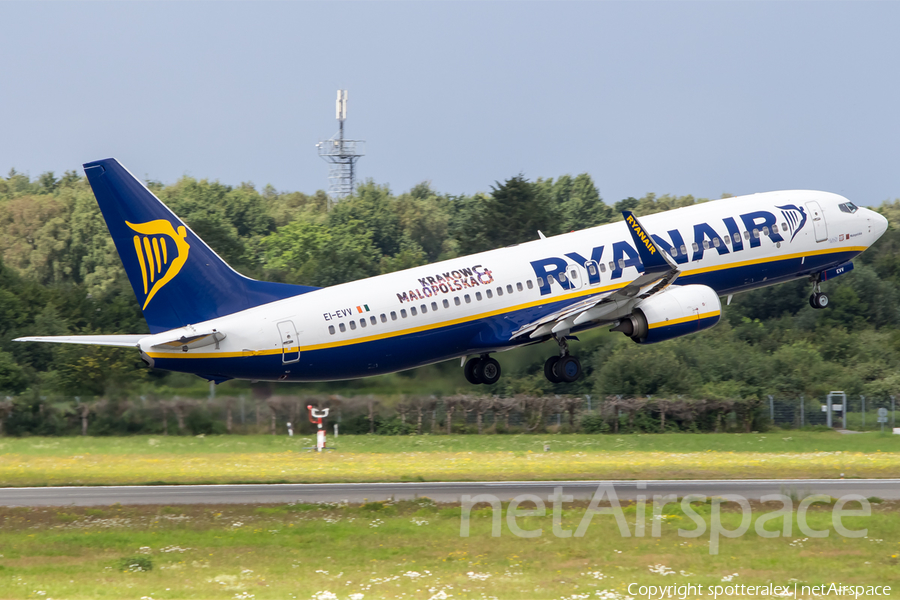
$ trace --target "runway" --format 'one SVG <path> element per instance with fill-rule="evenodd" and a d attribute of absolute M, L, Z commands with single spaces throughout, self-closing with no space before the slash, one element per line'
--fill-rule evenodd
<path fill-rule="evenodd" d="M 555 494 L 555 488 L 561 487 L 564 494 L 573 496 L 575 500 L 589 500 L 601 485 L 611 486 L 619 499 L 633 499 L 638 495 L 652 496 L 672 494 L 681 497 L 691 494 L 710 496 L 738 495 L 751 500 L 758 500 L 765 495 L 782 493 L 801 497 L 813 494 L 824 494 L 838 498 L 849 493 L 889 500 L 900 499 L 900 479 L 850 479 L 846 480 L 707 480 L 593 481 L 381 483 L 218 485 L 0 488 L 0 506 L 82 506 L 156 504 L 163 505 L 186 504 L 262 504 L 304 502 L 347 502 L 354 503 L 392 499 L 398 500 L 428 497 L 439 502 L 460 502 L 463 496 L 490 494 L 504 501 L 523 494 L 533 494 L 546 499 Z"/>

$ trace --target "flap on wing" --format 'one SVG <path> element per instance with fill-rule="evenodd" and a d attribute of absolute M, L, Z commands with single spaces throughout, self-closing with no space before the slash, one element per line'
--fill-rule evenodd
<path fill-rule="evenodd" d="M 95 335 L 73 336 L 49 336 L 27 337 L 18 338 L 12 341 L 23 342 L 39 342 L 60 343 L 92 345 L 129 348 L 138 347 L 140 341 L 149 336 L 146 334 L 137 334 L 133 335 Z"/>

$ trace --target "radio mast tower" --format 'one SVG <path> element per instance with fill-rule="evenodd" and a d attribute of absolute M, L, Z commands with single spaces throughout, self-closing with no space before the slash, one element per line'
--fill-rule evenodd
<path fill-rule="evenodd" d="M 355 165 L 358 159 L 364 155 L 364 140 L 347 140 L 344 136 L 344 122 L 347 116 L 347 90 L 337 90 L 336 117 L 339 122 L 339 131 L 328 140 L 320 141 L 317 145 L 319 156 L 330 164 L 328 194 L 336 201 L 353 193 L 355 180 Z"/>

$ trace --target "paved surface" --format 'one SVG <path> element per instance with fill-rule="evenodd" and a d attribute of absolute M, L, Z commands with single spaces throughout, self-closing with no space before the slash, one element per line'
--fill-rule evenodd
<path fill-rule="evenodd" d="M 576 500 L 591 498 L 601 484 L 612 485 L 619 499 L 633 499 L 637 495 L 675 494 L 680 497 L 690 494 L 713 496 L 736 494 L 752 500 L 768 494 L 825 494 L 835 497 L 851 494 L 888 499 L 900 499 L 900 479 L 850 480 L 719 480 L 691 481 L 659 480 L 642 482 L 630 481 L 486 482 L 317 484 L 223 485 L 0 488 L 0 506 L 42 506 L 134 504 L 197 504 L 323 502 L 406 499 L 425 496 L 440 502 L 459 502 L 463 495 L 491 494 L 505 501 L 521 494 L 535 494 L 544 498 L 554 494 L 554 488 L 562 486 L 564 494 L 573 495 Z"/>

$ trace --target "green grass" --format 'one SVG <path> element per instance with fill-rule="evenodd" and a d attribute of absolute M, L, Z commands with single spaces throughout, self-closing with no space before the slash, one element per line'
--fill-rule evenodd
<path fill-rule="evenodd" d="M 809 538 L 794 528 L 792 536 L 767 539 L 751 533 L 735 539 L 722 539 L 719 555 L 709 555 L 708 534 L 697 538 L 678 537 L 677 528 L 693 529 L 694 525 L 675 504 L 667 507 L 660 537 L 651 537 L 649 506 L 645 516 L 647 531 L 645 537 L 622 537 L 611 515 L 595 515 L 584 537 L 558 538 L 552 534 L 551 504 L 545 517 L 520 517 L 519 524 L 527 530 L 542 528 L 541 536 L 529 539 L 512 536 L 504 518 L 500 538 L 490 536 L 490 510 L 474 510 L 470 537 L 460 538 L 460 507 L 418 501 L 350 506 L 325 505 L 138 507 L 112 507 L 104 509 L 1 508 L 0 598 L 152 598 L 156 600 L 187 598 L 418 599 L 442 598 L 467 599 L 569 599 L 606 590 L 609 598 L 622 597 L 629 583 L 664 585 L 680 584 L 713 585 L 743 584 L 748 585 L 834 582 L 893 586 L 895 598 L 900 587 L 900 505 L 888 501 L 873 507 L 873 516 L 845 519 L 849 529 L 868 527 L 867 538 L 849 539 L 830 534 L 828 538 Z M 584 505 L 566 504 L 562 512 L 562 528 L 574 530 L 586 513 Z M 814 529 L 828 529 L 831 523 L 831 507 L 816 505 L 807 519 Z M 741 515 L 726 511 L 721 520 L 730 530 L 737 527 Z M 637 513 L 633 504 L 622 511 L 632 535 Z M 754 517 L 777 508 L 754 504 Z M 700 505 L 696 509 L 709 523 L 711 507 Z M 780 519 L 767 526 L 768 531 L 780 530 Z"/>
<path fill-rule="evenodd" d="M 875 432 L 847 435 L 831 432 L 784 430 L 759 434 L 699 434 L 679 433 L 657 434 L 557 434 L 388 436 L 368 435 L 342 435 L 336 440 L 329 435 L 329 445 L 336 445 L 342 453 L 463 452 L 543 451 L 545 443 L 555 452 L 612 451 L 673 452 L 754 452 L 773 453 L 796 452 L 900 452 L 900 436 Z M 0 438 L 0 456 L 7 454 L 55 457 L 89 454 L 187 454 L 242 453 L 297 451 L 316 444 L 312 436 L 235 435 L 231 436 L 142 436 L 128 437 L 50 437 Z"/>
<path fill-rule="evenodd" d="M 0 445 L 0 484 L 6 486 L 223 483 L 270 482 L 322 483 L 327 482 L 531 480 L 576 479 L 655 479 L 840 478 L 891 478 L 900 473 L 900 437 L 871 434 L 844 436 L 835 433 L 793 432 L 781 434 L 557 435 L 429 436 L 382 437 L 378 436 L 342 436 L 335 452 L 320 453 L 303 451 L 312 438 L 263 436 L 84 438 L 39 438 L 5 439 Z"/>

